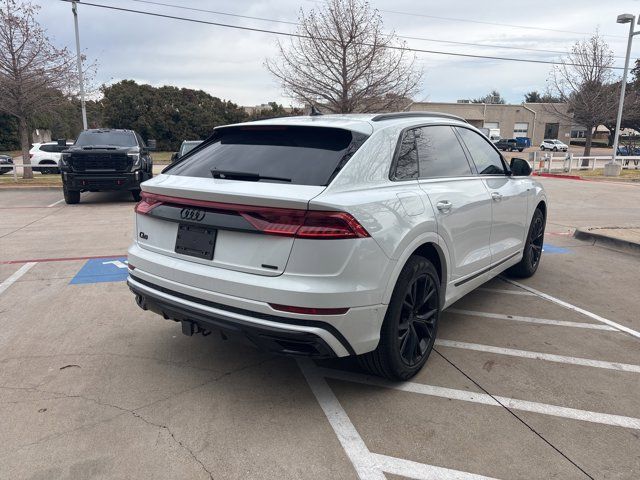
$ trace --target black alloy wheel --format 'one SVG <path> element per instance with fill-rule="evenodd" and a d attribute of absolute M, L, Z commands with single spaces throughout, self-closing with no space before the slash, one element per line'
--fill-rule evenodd
<path fill-rule="evenodd" d="M 411 282 L 407 287 L 401 311 L 397 338 L 401 360 L 409 367 L 419 364 L 426 353 L 427 354 L 435 336 L 439 308 L 437 303 L 438 299 L 435 283 L 429 275 L 422 274 Z"/>
<path fill-rule="evenodd" d="M 542 255 L 544 236 L 544 217 L 541 215 L 535 215 L 532 222 L 526 248 L 530 249 L 530 253 L 529 258 L 532 269 L 536 269 Z"/>
<path fill-rule="evenodd" d="M 522 259 L 518 263 L 507 269 L 507 273 L 512 276 L 522 278 L 527 278 L 532 276 L 536 271 L 540 263 L 543 250 L 545 226 L 545 216 L 538 207 L 534 212 L 524 247 Z"/>
<path fill-rule="evenodd" d="M 380 332 L 380 339 L 376 349 L 358 357 L 360 365 L 371 373 L 393 380 L 406 380 L 414 376 L 425 364 L 432 350 L 435 341 L 440 313 L 440 280 L 439 275 L 431 261 L 421 256 L 411 256 L 403 267 L 393 291 Z"/>

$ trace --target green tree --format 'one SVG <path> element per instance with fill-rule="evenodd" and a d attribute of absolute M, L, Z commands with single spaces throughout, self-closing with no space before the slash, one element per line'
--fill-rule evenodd
<path fill-rule="evenodd" d="M 242 108 L 232 102 L 222 100 L 203 91 L 169 86 L 155 87 L 148 85 L 140 85 L 132 80 L 124 80 L 115 84 L 102 87 L 103 127 L 134 129 L 145 139 L 156 139 L 159 149 L 168 150 L 175 150 L 184 139 L 202 139 L 208 137 L 216 126 L 243 121 L 248 117 Z"/>
<path fill-rule="evenodd" d="M 548 93 L 542 94 L 535 90 L 525 93 L 525 97 L 524 99 L 525 103 L 560 103 L 562 100 L 558 97 L 552 95 Z"/>
<path fill-rule="evenodd" d="M 505 100 L 497 90 L 493 90 L 486 95 L 482 97 L 471 100 L 472 103 L 478 103 L 499 104 L 505 104 L 506 102 Z"/>
<path fill-rule="evenodd" d="M 264 108 L 257 110 L 250 115 L 250 120 L 257 120 L 290 116 L 294 116 L 303 115 L 303 110 L 298 108 L 291 107 L 287 109 L 282 105 L 275 102 L 268 102 L 268 108 Z"/>

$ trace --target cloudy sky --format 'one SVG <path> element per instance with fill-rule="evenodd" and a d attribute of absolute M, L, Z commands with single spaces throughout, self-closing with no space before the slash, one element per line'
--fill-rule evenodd
<path fill-rule="evenodd" d="M 109 83 L 128 78 L 158 86 L 163 84 L 202 89 L 219 97 L 244 105 L 255 105 L 274 100 L 289 106 L 291 100 L 283 97 L 279 86 L 264 68 L 263 61 L 275 55 L 276 35 L 213 26 L 79 5 L 80 34 L 83 52 L 99 62 L 98 83 Z M 614 52 L 617 66 L 622 66 L 629 26 L 615 24 L 619 13 L 640 14 L 640 0 L 535 0 L 496 0 L 488 1 L 466 0 L 370 0 L 371 5 L 380 10 L 386 29 L 403 36 L 435 40 L 405 40 L 410 47 L 437 51 L 548 60 L 555 60 L 575 42 L 598 30 Z M 418 62 L 425 70 L 421 91 L 416 100 L 447 101 L 481 96 L 493 89 L 498 89 L 509 102 L 520 103 L 528 90 L 545 91 L 550 65 L 478 59 L 419 53 Z M 242 26 L 289 32 L 293 32 L 300 9 L 308 10 L 320 7 L 318 0 L 85 0 L 87 2 Z M 58 0 L 33 0 L 42 6 L 39 17 L 55 44 L 75 49 L 71 4 Z M 201 12 L 156 4 L 159 3 L 215 11 L 220 13 Z M 636 37 L 632 58 L 640 58 L 640 37 Z M 448 44 L 443 41 L 474 43 L 482 46 Z M 255 19 L 233 17 L 222 13 L 259 17 Z M 503 49 L 497 46 L 519 47 L 526 50 Z"/>

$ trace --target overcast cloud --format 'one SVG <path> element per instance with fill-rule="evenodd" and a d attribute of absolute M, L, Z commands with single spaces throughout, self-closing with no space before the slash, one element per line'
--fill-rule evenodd
<path fill-rule="evenodd" d="M 202 89 L 216 96 L 244 105 L 255 105 L 275 100 L 286 105 L 292 101 L 283 97 L 279 86 L 263 67 L 264 60 L 275 55 L 276 35 L 217 27 L 79 5 L 80 32 L 83 52 L 99 62 L 97 83 L 114 82 L 125 78 L 156 85 L 169 85 Z M 386 28 L 401 35 L 477 43 L 515 46 L 528 48 L 567 51 L 573 43 L 598 29 L 618 57 L 624 56 L 629 25 L 615 24 L 619 13 L 640 14 L 640 0 L 619 0 L 606 2 L 595 0 L 568 1 L 546 0 L 516 2 L 501 0 L 486 1 L 466 0 L 451 1 L 371 0 L 372 5 L 382 10 L 413 13 L 415 15 L 381 12 Z M 464 58 L 420 53 L 417 60 L 425 69 L 421 92 L 416 100 L 445 101 L 477 97 L 495 88 L 511 103 L 521 103 L 525 92 L 535 89 L 544 92 L 551 65 L 544 65 Z M 159 2 L 286 21 L 296 21 L 300 8 L 307 10 L 319 7 L 314 0 L 245 1 L 193 0 L 155 0 Z M 141 3 L 131 0 L 87 0 L 88 2 L 231 24 L 291 32 L 296 26 L 286 24 L 236 18 Z M 36 0 L 42 7 L 39 19 L 56 44 L 75 50 L 71 5 L 58 0 Z M 550 60 L 559 58 L 549 53 L 454 45 L 408 39 L 408 45 L 417 48 L 454 52 Z M 585 34 L 565 33 L 426 18 L 419 14 L 489 22 L 509 23 Z M 636 37 L 631 59 L 640 58 L 640 38 Z M 616 58 L 616 65 L 622 66 L 623 58 Z"/>

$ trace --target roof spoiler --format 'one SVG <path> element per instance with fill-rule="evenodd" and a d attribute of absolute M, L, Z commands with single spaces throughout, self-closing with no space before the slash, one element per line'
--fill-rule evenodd
<path fill-rule="evenodd" d="M 464 118 L 454 115 L 445 113 L 424 111 L 416 111 L 412 112 L 403 112 L 387 113 L 374 116 L 371 121 L 375 122 L 387 120 L 407 118 L 418 118 L 422 117 L 433 118 L 446 118 L 463 122 L 468 123 Z"/>

